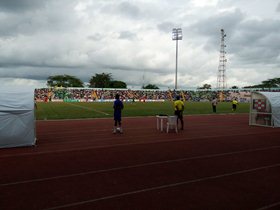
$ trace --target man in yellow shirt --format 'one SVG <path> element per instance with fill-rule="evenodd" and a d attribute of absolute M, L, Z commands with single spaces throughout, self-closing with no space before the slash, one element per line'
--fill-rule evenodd
<path fill-rule="evenodd" d="M 184 103 L 181 99 L 180 101 L 180 96 L 176 96 L 176 101 L 175 99 L 174 105 L 175 113 L 174 113 L 177 117 L 177 124 L 178 126 L 178 122 L 180 119 L 181 126 L 181 130 L 185 129 L 184 128 L 183 114 L 184 108 Z"/>
<path fill-rule="evenodd" d="M 232 101 L 232 111 L 236 111 L 237 106 L 238 102 L 235 97 Z"/>

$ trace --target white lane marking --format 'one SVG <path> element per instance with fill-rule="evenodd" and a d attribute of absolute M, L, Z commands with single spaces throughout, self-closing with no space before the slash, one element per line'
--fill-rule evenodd
<path fill-rule="evenodd" d="M 123 197 L 136 194 L 159 190 L 176 187 L 189 184 L 200 182 L 217 179 L 231 176 L 253 172 L 261 170 L 265 170 L 271 168 L 280 167 L 280 164 L 276 164 L 272 165 L 266 166 L 245 170 L 237 171 L 231 173 L 227 173 L 214 176 L 205 177 L 197 179 L 190 180 L 182 182 L 175 183 L 169 184 L 138 190 L 128 192 L 124 193 L 116 194 L 110 196 L 106 196 L 94 199 L 86 200 L 78 202 L 71 203 L 63 205 L 62 205 L 44 209 L 47 210 L 51 210 L 64 208 L 82 205 L 90 203 L 117 198 Z"/>
<path fill-rule="evenodd" d="M 120 170 L 129 169 L 148 166 L 156 165 L 173 163 L 178 162 L 185 161 L 202 159 L 219 157 L 238 154 L 254 152 L 263 151 L 274 149 L 279 149 L 280 147 L 280 146 L 275 146 L 271 147 L 261 148 L 245 150 L 223 153 L 219 153 L 215 154 L 198 156 L 169 160 L 152 162 L 148 163 L 139 164 L 128 166 L 118 167 L 100 170 L 84 172 L 58 176 L 44 178 L 34 179 L 8 183 L 0 184 L 0 186 L 6 186 L 36 182 L 40 182 L 45 181 L 71 177 L 88 175 L 91 174 L 103 173 L 116 171 Z"/>

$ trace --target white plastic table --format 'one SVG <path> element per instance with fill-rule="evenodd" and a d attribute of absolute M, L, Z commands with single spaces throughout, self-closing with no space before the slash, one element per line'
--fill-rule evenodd
<path fill-rule="evenodd" d="M 168 116 L 166 115 L 156 115 L 157 123 L 157 130 L 160 130 L 162 133 L 163 130 L 163 126 L 164 128 L 163 123 L 166 118 L 167 121 Z"/>

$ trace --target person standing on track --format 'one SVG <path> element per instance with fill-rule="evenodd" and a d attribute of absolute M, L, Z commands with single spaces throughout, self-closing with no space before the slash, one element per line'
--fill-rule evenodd
<path fill-rule="evenodd" d="M 180 101 L 180 96 L 176 96 L 176 99 L 174 103 L 174 107 L 175 111 L 174 113 L 177 117 L 177 124 L 178 126 L 178 122 L 180 119 L 181 126 L 181 130 L 185 129 L 184 128 L 183 112 L 184 110 L 184 103 L 181 99 Z"/>
<path fill-rule="evenodd" d="M 122 125 L 121 120 L 121 114 L 123 107 L 124 109 L 123 103 L 120 99 L 120 98 L 119 94 L 116 94 L 114 103 L 113 107 L 114 111 L 114 126 L 113 131 L 114 135 L 118 130 L 121 133 L 123 133 Z"/>

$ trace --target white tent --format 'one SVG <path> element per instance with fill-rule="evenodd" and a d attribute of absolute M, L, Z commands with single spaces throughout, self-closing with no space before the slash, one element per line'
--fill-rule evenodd
<path fill-rule="evenodd" d="M 251 97 L 250 114 L 249 123 L 250 125 L 269 126 L 276 127 L 280 127 L 280 92 L 252 92 Z"/>
<path fill-rule="evenodd" d="M 16 147 L 23 146 L 29 146 L 34 145 L 36 141 L 35 130 L 35 124 L 34 101 L 34 90 L 18 90 L 0 89 L 0 148 Z"/>

